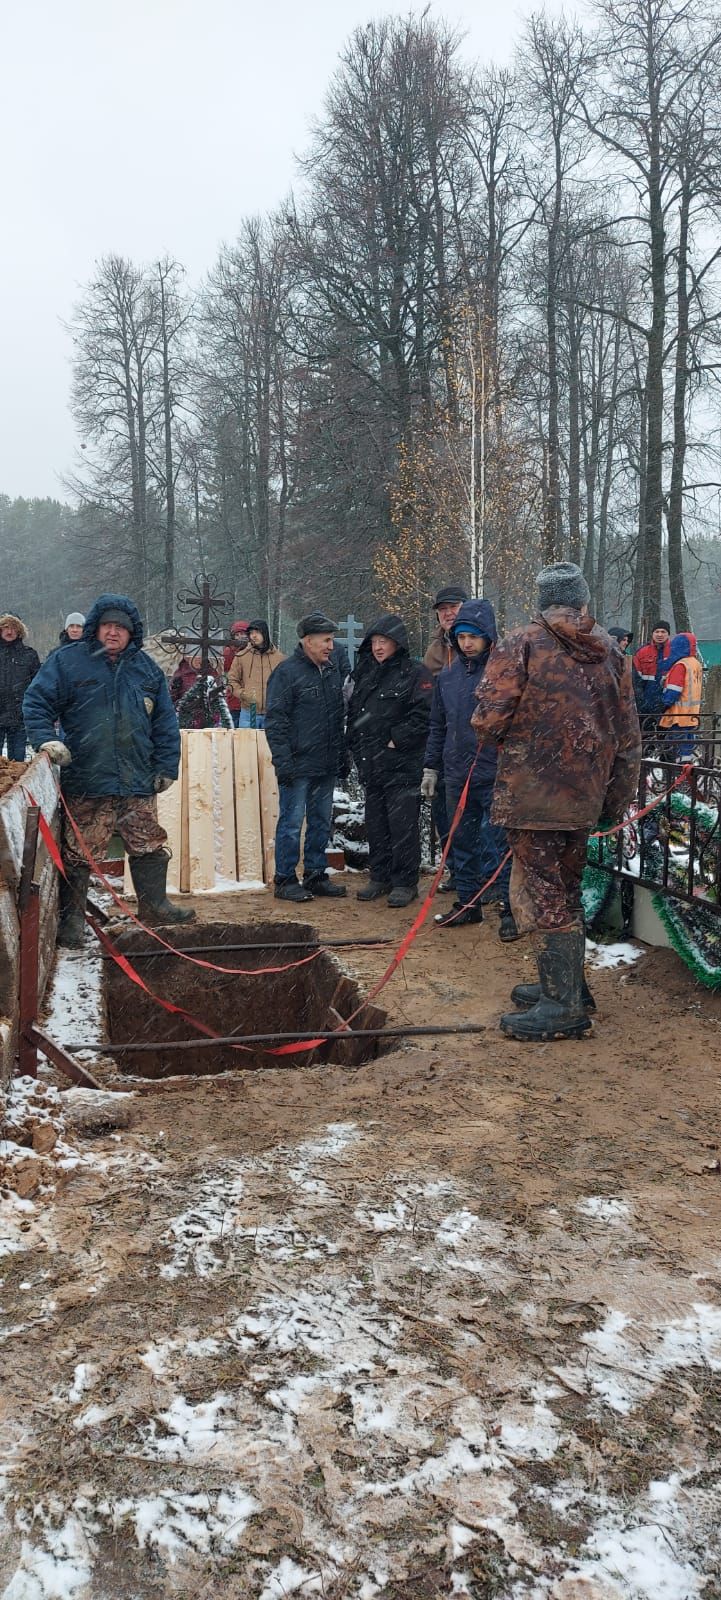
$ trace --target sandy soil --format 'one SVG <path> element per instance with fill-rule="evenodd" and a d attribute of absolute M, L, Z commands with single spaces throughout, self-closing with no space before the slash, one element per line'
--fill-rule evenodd
<path fill-rule="evenodd" d="M 721 1186 L 718 1115 L 721 1000 L 695 986 L 672 952 L 651 952 L 633 966 L 590 975 L 599 1008 L 591 1039 L 528 1047 L 505 1042 L 496 1025 L 513 983 L 532 974 L 526 945 L 500 946 L 493 911 L 483 927 L 440 933 L 428 926 L 384 994 L 391 1022 L 479 1022 L 483 1033 L 407 1045 L 354 1072 L 335 1067 L 243 1073 L 221 1082 L 133 1097 L 128 1128 L 81 1137 L 50 1107 L 63 1138 L 46 1159 L 47 1186 L 22 1203 L 5 1190 L 1 1432 L 6 1442 L 0 1589 L 6 1600 L 139 1600 L 160 1595 L 277 1600 L 286 1595 L 424 1600 L 461 1595 L 589 1600 L 718 1598 L 721 1426 Z M 350 901 L 311 907 L 316 926 L 335 937 L 403 932 L 408 915 Z M 198 901 L 201 920 L 287 918 L 288 910 L 260 894 Z M 382 952 L 344 955 L 348 970 L 368 986 L 385 965 Z"/>

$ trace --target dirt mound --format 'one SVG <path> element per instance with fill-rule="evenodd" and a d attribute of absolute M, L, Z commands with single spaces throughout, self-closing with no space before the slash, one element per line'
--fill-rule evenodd
<path fill-rule="evenodd" d="M 12 761 L 0 756 L 0 797 L 8 791 L 27 770 L 29 763 L 25 762 Z"/>
<path fill-rule="evenodd" d="M 685 966 L 675 951 L 669 948 L 653 948 L 629 970 L 624 979 L 625 983 L 658 990 L 668 1000 L 678 1000 L 686 1006 L 690 1004 L 701 1008 L 703 1014 L 712 1017 L 721 1017 L 721 994 L 705 989 Z"/>

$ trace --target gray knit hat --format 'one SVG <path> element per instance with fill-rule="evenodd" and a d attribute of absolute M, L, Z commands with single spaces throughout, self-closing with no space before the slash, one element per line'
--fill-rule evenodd
<path fill-rule="evenodd" d="M 66 616 L 64 624 L 65 629 L 72 625 L 80 626 L 84 626 L 86 620 L 84 614 L 77 612 L 71 612 Z"/>
<path fill-rule="evenodd" d="M 578 566 L 570 562 L 557 562 L 542 569 L 538 574 L 536 580 L 539 596 L 539 609 L 543 611 L 555 605 L 581 609 L 590 601 L 590 590 L 581 570 Z"/>

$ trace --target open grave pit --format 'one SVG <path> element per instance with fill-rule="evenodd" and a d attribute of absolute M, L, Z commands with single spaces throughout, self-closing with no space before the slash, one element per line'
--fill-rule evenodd
<path fill-rule="evenodd" d="M 177 958 L 148 934 L 136 928 L 125 930 L 116 938 L 116 945 L 135 965 L 150 990 L 203 1022 L 221 1037 L 276 1033 L 292 1035 L 337 1028 L 361 1006 L 353 1026 L 359 1029 L 384 1027 L 387 1012 L 363 1002 L 363 995 L 331 951 L 320 948 L 317 930 L 305 922 L 267 922 L 252 924 L 204 923 L 161 931 L 177 949 L 206 952 L 194 957 L 219 967 L 244 971 L 217 971 Z M 274 1059 L 272 1043 L 239 1049 L 231 1045 L 205 1044 L 184 1018 L 170 1014 L 134 984 L 110 957 L 104 964 L 104 1001 L 112 1053 L 122 1071 L 134 1076 L 162 1078 L 179 1074 L 207 1075 L 224 1071 L 277 1066 L 303 1067 L 324 1060 L 356 1068 L 391 1047 L 388 1040 L 342 1037 L 315 1050 Z M 153 1049 L 123 1050 L 123 1044 L 153 1044 Z M 174 1041 L 188 1042 L 183 1050 L 167 1048 Z M 318 953 L 309 961 L 299 946 Z"/>

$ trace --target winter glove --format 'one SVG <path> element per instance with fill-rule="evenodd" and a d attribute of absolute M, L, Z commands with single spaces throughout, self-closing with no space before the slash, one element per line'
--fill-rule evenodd
<path fill-rule="evenodd" d="M 165 791 L 175 783 L 178 779 L 168 776 L 159 774 L 154 777 L 153 787 L 156 794 Z"/>
<path fill-rule="evenodd" d="M 433 769 L 424 768 L 421 783 L 421 794 L 426 800 L 431 800 L 435 794 L 438 781 L 438 774 L 437 770 Z"/>
<path fill-rule="evenodd" d="M 52 763 L 62 767 L 69 765 L 73 759 L 70 751 L 66 745 L 60 740 L 51 740 L 44 743 L 39 747 L 41 751 L 46 753 Z"/>

